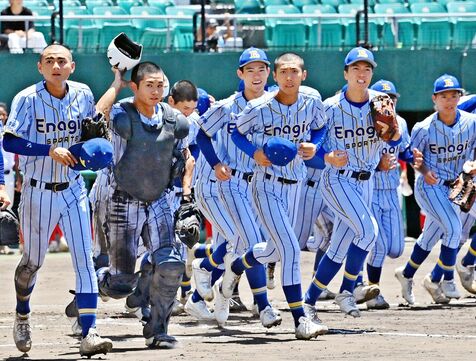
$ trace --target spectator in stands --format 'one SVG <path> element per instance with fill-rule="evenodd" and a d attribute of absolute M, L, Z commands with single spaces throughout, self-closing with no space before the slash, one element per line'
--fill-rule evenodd
<path fill-rule="evenodd" d="M 42 33 L 35 31 L 33 22 L 29 20 L 27 29 L 24 21 L 1 21 L 1 33 L 7 35 L 8 35 L 8 46 L 11 53 L 23 53 L 23 48 L 31 48 L 35 52 L 40 53 L 47 44 Z M 29 16 L 33 15 L 31 10 L 23 6 L 23 0 L 9 0 L 10 6 L 1 11 L 1 16 Z"/>
<path fill-rule="evenodd" d="M 224 46 L 227 38 L 232 36 L 230 27 L 229 20 L 225 20 L 224 24 L 226 27 L 225 33 L 221 33 L 218 28 L 218 23 L 216 19 L 209 19 L 206 23 L 205 35 L 206 45 L 207 50 L 213 52 L 219 52 Z M 199 27 L 197 34 L 197 41 L 200 42 L 202 41 L 202 33 Z"/>

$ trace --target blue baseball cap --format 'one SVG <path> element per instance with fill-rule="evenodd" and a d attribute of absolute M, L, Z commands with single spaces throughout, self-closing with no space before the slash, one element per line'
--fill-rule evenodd
<path fill-rule="evenodd" d="M 84 142 L 82 142 L 75 144 L 68 149 L 75 157 L 79 162 L 71 168 L 75 170 L 89 170 L 96 171 L 105 168 L 112 162 L 113 156 L 113 147 L 110 142 L 103 138 L 94 138 Z"/>
<path fill-rule="evenodd" d="M 196 108 L 197 108 L 199 115 L 201 115 L 205 113 L 210 107 L 210 99 L 208 94 L 205 90 L 201 88 L 197 88 L 198 95 Z"/>
<path fill-rule="evenodd" d="M 453 76 L 448 74 L 445 74 L 436 79 L 434 83 L 434 89 L 433 93 L 435 94 L 440 93 L 446 91 L 454 90 L 459 91 L 463 94 L 464 90 L 461 86 L 457 78 Z"/>
<path fill-rule="evenodd" d="M 371 89 L 374 90 L 398 97 L 401 95 L 397 92 L 395 85 L 390 81 L 381 79 L 382 80 L 379 80 L 371 86 Z"/>
<path fill-rule="evenodd" d="M 270 63 L 265 52 L 259 48 L 251 47 L 245 50 L 244 50 L 239 59 L 239 66 L 240 68 L 252 62 L 257 62 L 255 61 L 266 63 L 264 64 L 270 65 Z"/>
<path fill-rule="evenodd" d="M 268 139 L 267 143 L 263 146 L 263 150 L 265 154 L 272 164 L 280 166 L 285 166 L 295 158 L 297 154 L 297 148 L 295 144 L 289 140 L 279 137 L 275 136 Z"/>
<path fill-rule="evenodd" d="M 373 53 L 367 49 L 366 49 L 362 47 L 356 47 L 349 51 L 345 58 L 345 66 L 348 66 L 357 62 L 362 61 L 366 62 L 372 65 L 374 69 L 376 66 L 377 68 L 377 64 L 374 59 Z"/>

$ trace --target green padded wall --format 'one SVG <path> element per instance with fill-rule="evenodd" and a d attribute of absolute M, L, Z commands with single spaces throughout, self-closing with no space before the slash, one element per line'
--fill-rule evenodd
<path fill-rule="evenodd" d="M 460 78 L 464 87 L 471 92 L 476 92 L 476 73 L 473 68 L 476 61 L 476 49 L 465 52 L 456 50 L 394 50 L 376 51 L 375 55 L 378 66 L 375 70 L 373 81 L 383 78 L 394 81 L 401 95 L 398 107 L 399 111 L 415 112 L 420 111 L 428 111 L 432 109 L 431 95 L 433 81 L 444 72 L 450 73 Z M 156 55 L 144 55 L 142 60 L 151 60 L 161 65 L 172 83 L 181 79 L 189 79 L 219 99 L 228 96 L 238 85 L 236 70 L 239 53 L 230 52 L 216 54 L 175 52 Z M 299 52 L 305 59 L 308 75 L 305 85 L 316 87 L 320 91 L 324 98 L 329 96 L 344 85 L 343 70 L 343 62 L 346 52 L 322 50 L 316 51 Z M 0 55 L 0 100 L 10 103 L 14 95 L 23 88 L 41 79 L 36 66 L 38 56 L 34 54 L 11 55 L 3 51 Z M 76 70 L 71 79 L 87 83 L 91 88 L 97 98 L 105 91 L 112 80 L 112 72 L 104 54 L 75 54 Z M 277 56 L 279 52 L 269 52 L 268 56 L 272 59 Z M 124 92 L 124 96 L 129 94 Z"/>

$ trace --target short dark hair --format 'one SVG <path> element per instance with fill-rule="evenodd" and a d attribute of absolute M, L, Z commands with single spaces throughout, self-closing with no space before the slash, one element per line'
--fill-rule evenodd
<path fill-rule="evenodd" d="M 58 46 L 62 47 L 68 51 L 70 55 L 70 60 L 73 61 L 72 51 L 71 51 L 70 47 L 64 44 L 60 44 L 60 43 L 55 42 L 51 44 L 50 44 L 43 48 L 40 54 L 39 62 L 41 63 L 45 50 L 46 50 L 53 46 Z"/>
<path fill-rule="evenodd" d="M 4 108 L 7 112 L 8 114 L 8 108 L 6 103 L 2 102 L 0 102 L 0 108 Z"/>
<path fill-rule="evenodd" d="M 197 88 L 191 81 L 187 80 L 181 80 L 176 82 L 171 89 L 170 95 L 176 104 L 183 101 L 198 101 L 198 93 Z"/>
<path fill-rule="evenodd" d="M 159 73 L 163 73 L 163 70 L 156 64 L 152 62 L 142 62 L 133 67 L 131 74 L 131 81 L 135 83 L 138 87 L 141 80 L 142 81 L 147 74 Z"/>
<path fill-rule="evenodd" d="M 301 70 L 305 70 L 303 58 L 299 55 L 293 52 L 287 52 L 278 56 L 274 61 L 274 70 L 276 71 L 279 66 L 280 65 L 284 62 L 291 61 L 296 61 L 301 69 Z"/>

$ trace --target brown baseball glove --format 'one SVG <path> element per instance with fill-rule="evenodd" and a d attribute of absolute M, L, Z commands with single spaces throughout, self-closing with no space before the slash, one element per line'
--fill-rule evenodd
<path fill-rule="evenodd" d="M 476 184 L 474 183 L 472 175 L 464 172 L 461 172 L 457 178 L 450 186 L 450 190 L 449 199 L 454 203 L 460 206 L 461 211 L 465 212 L 469 212 L 473 205 L 476 199 Z"/>
<path fill-rule="evenodd" d="M 393 102 L 388 95 L 378 95 L 371 99 L 370 103 L 371 115 L 377 134 L 382 140 L 386 142 L 390 141 L 398 130 L 398 124 Z"/>

